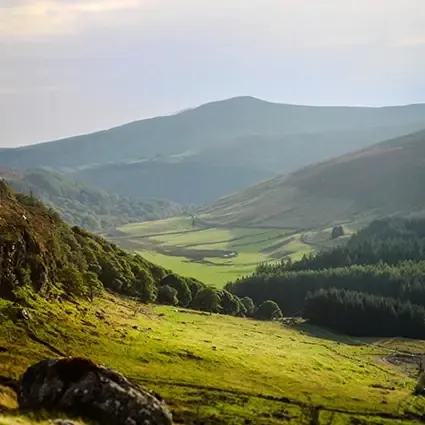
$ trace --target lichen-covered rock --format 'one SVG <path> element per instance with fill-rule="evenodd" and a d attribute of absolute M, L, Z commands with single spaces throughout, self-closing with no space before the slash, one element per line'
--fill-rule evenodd
<path fill-rule="evenodd" d="M 21 378 L 18 399 L 20 408 L 26 410 L 39 410 L 62 411 L 73 415 L 98 421 L 103 424 L 126 425 L 172 425 L 172 417 L 165 404 L 144 388 L 130 382 L 122 375 L 108 368 L 97 365 L 88 359 L 80 358 L 45 359 L 30 367 Z"/>

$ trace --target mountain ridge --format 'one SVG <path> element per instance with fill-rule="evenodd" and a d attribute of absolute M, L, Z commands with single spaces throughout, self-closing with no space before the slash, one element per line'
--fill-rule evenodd
<path fill-rule="evenodd" d="M 142 198 L 163 198 L 182 204 L 202 205 L 224 196 L 240 191 L 252 185 L 282 173 L 290 173 L 301 167 L 366 147 L 390 138 L 404 135 L 425 128 L 425 104 L 387 107 L 364 107 L 310 106 L 273 103 L 250 97 L 239 97 L 210 103 L 174 115 L 151 118 L 90 134 L 21 148 L 0 151 L 0 166 L 19 169 L 42 168 L 72 175 L 72 179 L 81 181 L 121 195 Z"/>

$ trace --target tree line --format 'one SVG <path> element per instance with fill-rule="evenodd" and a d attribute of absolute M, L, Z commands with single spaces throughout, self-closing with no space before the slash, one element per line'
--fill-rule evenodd
<path fill-rule="evenodd" d="M 363 306 L 377 303 L 382 306 L 375 309 L 374 315 L 385 322 L 387 314 L 381 299 L 390 299 L 414 309 L 425 307 L 425 219 L 394 219 L 377 220 L 351 237 L 347 245 L 306 257 L 297 262 L 286 261 L 273 265 L 260 265 L 252 275 L 238 280 L 226 286 L 227 290 L 240 297 L 249 296 L 258 304 L 269 298 L 275 301 L 286 315 L 305 315 L 307 299 L 311 300 L 312 294 L 320 290 L 327 291 L 325 296 L 322 292 L 316 303 L 327 297 L 329 310 L 322 309 L 323 320 L 317 320 L 317 314 L 308 317 L 313 323 L 330 325 L 326 315 L 333 309 L 338 311 L 338 305 L 342 304 L 350 311 L 354 311 L 361 316 L 369 317 Z M 368 331 L 367 326 L 360 320 L 353 322 L 353 328 L 349 329 L 350 333 L 363 334 Z M 401 327 L 393 326 L 394 332 L 401 332 Z M 334 291 L 338 291 L 338 304 L 335 300 Z M 354 310 L 350 310 L 354 301 L 358 304 Z M 331 320 L 335 327 L 338 320 Z M 378 333 L 379 329 L 369 328 Z M 351 294 L 362 294 L 355 297 Z M 419 335 L 419 331 L 414 334 Z"/>
<path fill-rule="evenodd" d="M 375 336 L 390 337 L 399 336 L 409 338 L 425 339 L 425 311 L 424 307 L 392 298 L 376 296 L 371 294 L 332 288 L 327 290 L 323 289 L 307 294 L 303 311 L 303 317 L 318 325 L 331 328 L 345 334 L 359 336 Z"/>

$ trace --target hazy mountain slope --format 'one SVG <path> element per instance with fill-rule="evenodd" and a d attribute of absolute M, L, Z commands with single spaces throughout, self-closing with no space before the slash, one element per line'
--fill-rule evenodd
<path fill-rule="evenodd" d="M 118 163 L 86 169 L 70 174 L 74 178 L 89 182 L 106 190 L 132 197 L 155 198 L 166 199 L 186 205 L 207 203 L 226 195 L 244 189 L 249 186 L 274 176 L 273 172 L 252 167 L 245 167 L 236 163 L 232 165 L 216 165 L 188 160 L 182 162 L 174 163 L 159 161 L 150 161 L 135 163 Z"/>
<path fill-rule="evenodd" d="M 189 158 L 190 160 L 209 164 L 213 163 L 223 165 L 242 164 L 246 167 L 258 168 L 280 174 L 294 171 L 302 167 L 357 150 L 391 138 L 402 136 L 420 130 L 425 127 L 425 123 L 367 128 L 350 131 L 331 131 L 312 133 L 304 133 L 282 136 L 252 136 L 242 137 L 232 141 L 225 145 L 205 149 Z"/>
<path fill-rule="evenodd" d="M 425 210 L 425 193 L 423 189 L 423 182 L 425 178 L 425 130 L 413 134 L 378 144 L 370 148 L 307 167 L 289 175 L 283 175 L 250 188 L 233 196 L 223 198 L 211 206 L 204 208 L 201 212 L 208 215 L 210 220 L 219 222 L 223 224 L 236 223 L 304 228 L 325 226 L 339 221 L 366 220 L 384 215 L 420 213 Z"/>
<path fill-rule="evenodd" d="M 27 147 L 0 151 L 0 165 L 23 169 L 40 167 L 72 173 L 72 178 L 90 183 L 121 195 L 146 198 L 163 198 L 184 204 L 205 204 L 239 191 L 279 174 L 292 172 L 301 167 L 366 147 L 387 139 L 407 134 L 425 128 L 425 105 L 417 105 L 377 108 L 349 107 L 318 107 L 276 104 L 248 97 L 241 97 L 207 104 L 175 115 L 144 120 L 96 133 Z"/>
<path fill-rule="evenodd" d="M 12 170 L 0 169 L 0 178 L 5 178 L 16 191 L 27 194 L 31 193 L 59 212 L 62 218 L 72 225 L 78 225 L 94 231 L 128 223 L 165 218 L 183 213 L 182 206 L 168 201 L 153 199 L 139 199 L 129 198 L 107 192 L 70 179 L 58 174 L 42 170 L 33 170 L 20 173 Z"/>
<path fill-rule="evenodd" d="M 89 164 L 99 164 L 127 159 L 149 158 L 159 154 L 178 153 L 193 149 L 202 149 L 220 144 L 225 144 L 236 138 L 255 135 L 262 136 L 281 136 L 294 134 L 333 131 L 354 131 L 360 129 L 404 125 L 412 125 L 425 122 L 425 105 L 417 105 L 382 108 L 317 107 L 275 104 L 248 97 L 241 97 L 218 102 L 209 103 L 200 107 L 171 116 L 161 117 L 139 121 L 104 131 L 23 148 L 5 150 L 1 152 L 0 163 L 19 168 L 32 168 L 41 166 L 56 167 L 76 167 Z"/>

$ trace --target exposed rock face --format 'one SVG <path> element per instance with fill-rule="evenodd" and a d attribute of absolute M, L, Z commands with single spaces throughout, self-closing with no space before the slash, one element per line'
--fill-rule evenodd
<path fill-rule="evenodd" d="M 97 365 L 89 360 L 81 358 L 64 358 L 60 359 L 48 359 L 30 367 L 21 378 L 18 399 L 20 408 L 26 410 L 37 410 L 42 409 L 53 411 L 61 411 L 97 421 L 103 424 L 126 425 L 172 425 L 172 417 L 166 406 L 143 387 L 130 383 L 124 376 L 110 369 Z"/>

